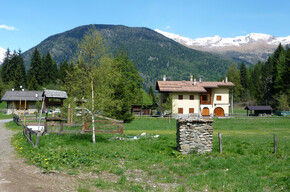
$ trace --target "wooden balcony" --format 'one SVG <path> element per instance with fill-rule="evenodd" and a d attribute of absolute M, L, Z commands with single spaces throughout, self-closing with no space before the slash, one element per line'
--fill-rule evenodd
<path fill-rule="evenodd" d="M 201 100 L 200 104 L 204 104 L 211 105 L 212 104 L 211 101 L 203 101 Z"/>
<path fill-rule="evenodd" d="M 210 94 L 201 94 L 200 97 L 200 104 L 204 104 L 211 105 L 212 104 L 211 100 L 212 102 L 212 95 Z"/>

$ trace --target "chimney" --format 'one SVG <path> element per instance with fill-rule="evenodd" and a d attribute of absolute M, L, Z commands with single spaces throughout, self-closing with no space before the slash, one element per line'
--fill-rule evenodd
<path fill-rule="evenodd" d="M 14 91 L 14 88 L 12 88 L 12 91 Z"/>
<path fill-rule="evenodd" d="M 228 77 L 225 78 L 225 83 L 229 82 L 228 81 Z"/>
<path fill-rule="evenodd" d="M 190 75 L 190 81 L 193 81 L 193 75 Z"/>
<path fill-rule="evenodd" d="M 202 79 L 200 77 L 199 79 L 199 83 L 202 83 Z"/>
<path fill-rule="evenodd" d="M 37 99 L 38 95 L 38 94 L 36 94 L 35 96 Z"/>
<path fill-rule="evenodd" d="M 163 81 L 166 81 L 166 75 L 163 75 Z"/>
<path fill-rule="evenodd" d="M 196 79 L 194 77 L 193 85 L 196 85 Z"/>

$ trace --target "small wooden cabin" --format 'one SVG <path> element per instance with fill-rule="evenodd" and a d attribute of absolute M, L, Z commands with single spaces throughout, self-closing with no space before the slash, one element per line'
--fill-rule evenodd
<path fill-rule="evenodd" d="M 245 110 L 247 110 L 247 116 L 256 116 L 271 115 L 273 110 L 274 109 L 270 106 L 249 106 L 245 107 Z M 250 110 L 250 114 L 249 112 Z M 253 112 L 254 110 L 254 114 Z"/>
<path fill-rule="evenodd" d="M 6 111 L 7 114 L 18 113 L 20 112 L 23 113 L 33 114 L 34 112 L 38 112 L 39 106 L 40 108 L 41 104 L 44 95 L 45 93 L 45 103 L 43 111 L 44 110 L 46 109 L 50 106 L 62 106 L 63 102 L 64 99 L 68 98 L 67 93 L 64 91 L 53 90 L 35 91 L 25 91 L 27 90 L 17 91 L 14 90 L 10 91 L 6 91 L 1 100 L 7 102 L 7 106 Z"/>
<path fill-rule="evenodd" d="M 41 104 L 43 91 L 19 91 L 14 90 L 10 91 L 6 91 L 1 100 L 1 101 L 5 101 L 7 103 L 6 112 L 8 114 L 17 113 L 26 111 L 27 113 L 31 113 L 31 114 L 38 111 L 37 107 L 37 101 L 40 105 Z"/>
<path fill-rule="evenodd" d="M 133 113 L 135 115 L 152 115 L 152 106 L 154 105 L 141 105 L 133 104 L 132 106 L 131 113 Z"/>

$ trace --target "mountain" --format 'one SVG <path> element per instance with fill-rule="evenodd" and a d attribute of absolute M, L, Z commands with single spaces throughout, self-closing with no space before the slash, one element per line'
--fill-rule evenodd
<path fill-rule="evenodd" d="M 217 53 L 229 58 L 233 59 L 234 61 L 250 63 L 251 64 L 255 63 L 260 60 L 263 61 L 267 59 L 269 55 L 271 55 L 280 43 L 285 46 L 285 45 L 290 44 L 290 36 L 284 37 L 277 37 L 261 33 L 251 33 L 245 36 L 239 36 L 232 38 L 223 38 L 219 36 L 192 39 L 171 33 L 166 32 L 156 29 L 155 31 L 181 44 L 193 49 L 215 53 Z"/>
<path fill-rule="evenodd" d="M 206 80 L 216 80 L 225 75 L 230 64 L 230 61 L 221 58 L 212 54 L 188 48 L 150 29 L 141 27 L 128 27 L 120 25 L 94 25 L 95 29 L 99 31 L 103 36 L 104 41 L 108 46 L 108 52 L 113 53 L 120 48 L 124 47 L 128 53 L 130 59 L 134 61 L 140 74 L 144 81 L 144 85 L 147 89 L 151 85 L 155 85 L 155 81 L 162 79 L 162 75 L 166 75 L 168 80 L 188 80 L 191 73 L 197 78 L 201 77 Z M 65 60 L 70 60 L 73 56 L 77 48 L 78 43 L 85 33 L 93 25 L 87 25 L 85 26 L 81 26 L 65 32 L 51 36 L 46 39 L 34 47 L 23 53 L 23 55 L 27 68 L 29 65 L 30 59 L 34 49 L 37 48 L 42 55 L 46 54 L 49 51 L 54 59 L 59 63 Z"/>
<path fill-rule="evenodd" d="M 2 64 L 5 56 L 6 50 L 4 48 L 0 47 L 0 64 Z"/>

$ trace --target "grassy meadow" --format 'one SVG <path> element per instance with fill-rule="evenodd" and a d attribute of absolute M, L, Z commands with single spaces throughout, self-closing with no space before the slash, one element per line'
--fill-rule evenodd
<path fill-rule="evenodd" d="M 132 122 L 124 125 L 124 135 L 110 134 L 96 134 L 96 144 L 91 143 L 91 134 L 49 134 L 41 137 L 39 148 L 35 149 L 27 142 L 21 133 L 16 134 L 12 142 L 19 154 L 27 159 L 28 163 L 37 165 L 46 171 L 58 170 L 71 175 L 78 175 L 80 182 L 77 189 L 81 192 L 95 191 L 202 191 L 290 191 L 290 175 L 290 118 L 246 118 L 215 119 L 214 126 L 214 145 L 213 152 L 209 154 L 192 154 L 185 156 L 176 150 L 176 121 L 172 119 L 150 118 L 137 118 Z M 219 154 L 218 143 L 218 132 L 222 132 L 223 142 L 223 153 Z M 277 134 L 278 142 L 277 154 L 273 154 L 273 134 Z M 134 136 L 138 136 L 145 131 L 146 135 L 138 140 L 129 140 Z M 13 123 L 8 123 L 6 127 L 11 127 L 15 130 Z M 153 138 L 156 134 L 161 135 L 157 138 Z"/>

